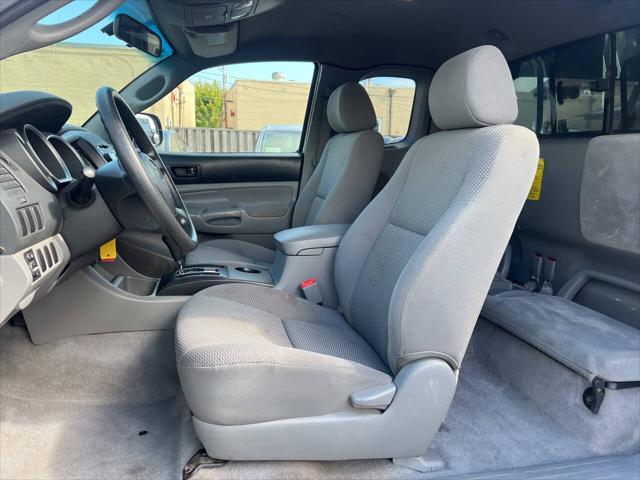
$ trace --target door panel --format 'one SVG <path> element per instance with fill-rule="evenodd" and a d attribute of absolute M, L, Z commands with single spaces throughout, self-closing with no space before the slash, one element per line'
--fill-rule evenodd
<path fill-rule="evenodd" d="M 289 228 L 298 186 L 298 182 L 247 182 L 243 183 L 225 183 L 177 185 L 198 232 L 221 235 L 236 234 L 270 234 Z"/>
<path fill-rule="evenodd" d="M 290 182 L 297 182 L 299 178 L 301 162 L 301 155 L 297 153 L 273 155 L 257 153 L 222 154 L 212 153 L 162 153 L 161 156 L 165 164 L 172 174 L 174 180 L 177 185 L 192 184 L 242 182 L 277 182 L 281 181 Z"/>
<path fill-rule="evenodd" d="M 171 172 L 197 230 L 201 233 L 213 235 L 250 234 L 272 234 L 290 227 L 293 207 L 297 194 L 301 155 L 293 154 L 273 156 L 261 154 L 188 154 L 162 154 L 162 159 Z"/>

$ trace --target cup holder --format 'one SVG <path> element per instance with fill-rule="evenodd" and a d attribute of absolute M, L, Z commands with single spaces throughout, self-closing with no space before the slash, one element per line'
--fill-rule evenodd
<path fill-rule="evenodd" d="M 236 270 L 243 273 L 258 274 L 262 272 L 260 270 L 249 267 L 235 267 L 235 271 Z"/>

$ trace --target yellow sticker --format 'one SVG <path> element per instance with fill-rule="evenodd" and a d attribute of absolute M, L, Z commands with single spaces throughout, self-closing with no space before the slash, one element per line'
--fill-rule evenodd
<path fill-rule="evenodd" d="M 529 200 L 538 201 L 541 197 L 542 183 L 545 163 L 544 158 L 540 157 L 539 160 L 533 183 L 527 198 Z"/>
<path fill-rule="evenodd" d="M 117 257 L 116 244 L 116 240 L 115 238 L 100 246 L 100 258 L 101 262 L 111 262 L 115 261 Z"/>

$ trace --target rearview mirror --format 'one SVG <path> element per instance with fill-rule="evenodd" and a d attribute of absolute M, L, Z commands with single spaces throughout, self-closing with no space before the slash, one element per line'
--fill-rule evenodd
<path fill-rule="evenodd" d="M 147 27 L 126 14 L 118 14 L 113 23 L 113 34 L 118 38 L 124 41 L 129 45 L 155 57 L 159 57 L 162 53 L 162 41 L 159 35 L 154 32 Z"/>

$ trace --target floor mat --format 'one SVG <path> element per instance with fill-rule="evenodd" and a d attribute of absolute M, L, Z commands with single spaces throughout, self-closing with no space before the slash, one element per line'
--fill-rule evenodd
<path fill-rule="evenodd" d="M 36 346 L 31 343 L 25 329 L 8 325 L 0 329 L 0 479 L 107 479 L 134 478 L 175 479 L 180 478 L 182 468 L 190 456 L 201 447 L 194 434 L 188 409 L 180 388 L 176 371 L 172 332 L 137 332 L 74 337 Z"/>

